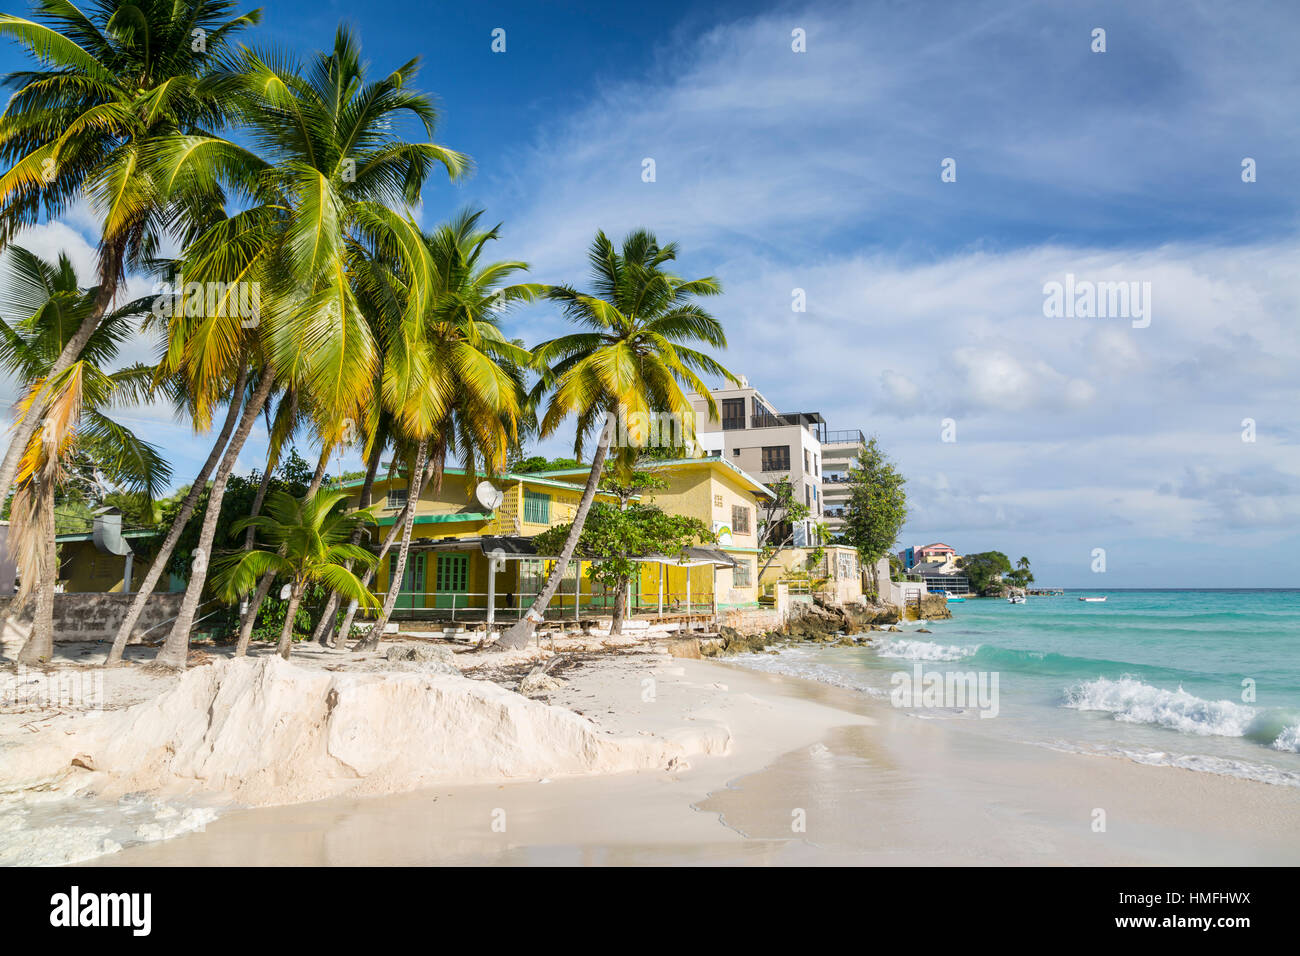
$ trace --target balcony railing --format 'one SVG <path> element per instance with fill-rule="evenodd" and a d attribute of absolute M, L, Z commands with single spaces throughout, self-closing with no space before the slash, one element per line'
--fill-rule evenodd
<path fill-rule="evenodd" d="M 827 431 L 822 439 L 823 444 L 827 444 L 856 442 L 865 445 L 866 441 L 862 432 L 857 429 L 840 429 Z"/>
<path fill-rule="evenodd" d="M 819 421 L 820 415 L 813 413 L 784 413 L 772 415 L 751 415 L 750 420 L 750 428 L 767 428 L 795 426 L 807 429 L 817 436 L 819 440 L 824 442 L 824 423 Z"/>

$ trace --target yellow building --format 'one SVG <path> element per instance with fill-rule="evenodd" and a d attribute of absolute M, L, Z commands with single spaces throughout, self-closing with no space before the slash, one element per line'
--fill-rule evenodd
<path fill-rule="evenodd" d="M 416 508 L 411 551 L 399 593 L 394 619 L 427 618 L 481 620 L 488 616 L 509 620 L 526 610 L 548 575 L 554 556 L 536 554 L 530 539 L 545 528 L 573 521 L 589 469 L 576 468 L 533 474 L 506 474 L 489 483 L 474 483 L 459 469 L 446 469 L 440 489 L 424 488 Z M 632 613 L 668 613 L 756 604 L 757 500 L 771 493 L 759 482 L 721 458 L 653 462 L 650 467 L 667 485 L 643 498 L 667 511 L 701 518 L 718 534 L 718 546 L 690 548 L 685 558 L 645 559 L 639 582 L 630 597 Z M 584 562 L 574 561 L 547 614 L 555 618 L 606 613 L 612 607 L 613 593 L 591 581 Z M 379 505 L 381 542 L 406 504 L 408 484 L 405 478 L 376 480 L 371 503 Z M 386 593 L 396 554 L 396 545 L 377 574 L 376 592 Z M 344 483 L 357 506 L 362 481 Z M 597 498 L 615 502 L 614 495 L 601 491 Z"/>
<path fill-rule="evenodd" d="M 60 534 L 56 536 L 60 561 L 59 580 L 65 593 L 105 592 L 110 593 L 122 593 L 127 561 L 127 556 L 110 553 L 96 546 L 92 532 Z M 161 532 L 154 530 L 125 531 L 122 535 L 135 553 L 131 556 L 132 578 L 131 593 L 139 588 L 149 570 L 154 551 Z M 185 583 L 170 575 L 166 586 L 172 590 L 183 589 Z"/>

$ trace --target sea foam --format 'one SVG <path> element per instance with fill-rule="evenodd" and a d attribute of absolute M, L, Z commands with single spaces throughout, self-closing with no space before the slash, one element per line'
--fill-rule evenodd
<path fill-rule="evenodd" d="M 941 662 L 962 660 L 975 654 L 980 646 L 968 647 L 946 645 L 920 640 L 896 638 L 875 649 L 879 657 L 917 661 L 932 661 Z"/>
<path fill-rule="evenodd" d="M 1275 713 L 1226 699 L 1211 701 L 1200 698 L 1179 687 L 1176 691 L 1164 690 L 1130 676 L 1115 680 L 1100 678 L 1074 685 L 1065 692 L 1064 706 L 1081 711 L 1100 711 L 1112 713 L 1117 721 L 1156 725 L 1187 734 L 1203 736 L 1248 737 L 1282 750 L 1296 751 L 1300 738 L 1300 726 L 1284 726 Z"/>

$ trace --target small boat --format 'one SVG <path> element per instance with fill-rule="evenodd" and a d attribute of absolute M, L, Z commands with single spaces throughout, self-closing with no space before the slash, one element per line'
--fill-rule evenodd
<path fill-rule="evenodd" d="M 1027 604 L 1027 598 L 1022 595 L 1013 595 L 1008 597 L 1008 603 L 1015 604 Z"/>
<path fill-rule="evenodd" d="M 946 596 L 946 601 L 949 603 L 964 603 L 966 599 L 963 597 L 950 596 Z"/>
<path fill-rule="evenodd" d="M 1082 596 L 1078 599 L 1083 602 L 1096 603 L 1106 602 L 1108 596 L 1092 597 L 1085 597 Z"/>

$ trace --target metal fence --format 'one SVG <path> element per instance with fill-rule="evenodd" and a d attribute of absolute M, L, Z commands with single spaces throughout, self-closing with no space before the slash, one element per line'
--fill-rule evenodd
<path fill-rule="evenodd" d="M 394 621 L 444 621 L 469 623 L 487 621 L 489 595 L 484 592 L 417 592 L 401 591 L 390 619 Z M 657 595 L 639 600 L 634 595 L 629 608 L 630 616 L 693 614 L 713 614 L 713 594 L 706 594 L 664 591 L 662 609 Z M 614 594 L 580 594 L 575 605 L 573 592 L 555 594 L 544 615 L 544 621 L 578 620 L 613 614 Z M 507 593 L 497 592 L 492 598 L 494 620 L 518 620 L 526 614 L 538 593 Z"/>

